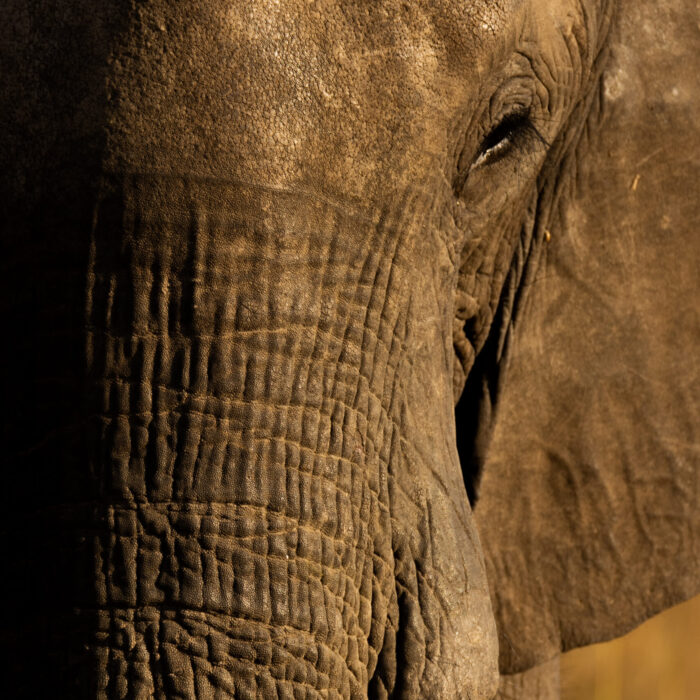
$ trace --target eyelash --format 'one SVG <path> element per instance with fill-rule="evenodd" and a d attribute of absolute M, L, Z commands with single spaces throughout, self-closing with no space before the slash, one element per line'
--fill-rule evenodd
<path fill-rule="evenodd" d="M 492 164 L 506 157 L 511 151 L 520 146 L 526 146 L 534 140 L 548 146 L 547 142 L 532 122 L 529 108 L 520 108 L 509 113 L 489 132 L 482 142 L 472 167 L 488 164 Z"/>

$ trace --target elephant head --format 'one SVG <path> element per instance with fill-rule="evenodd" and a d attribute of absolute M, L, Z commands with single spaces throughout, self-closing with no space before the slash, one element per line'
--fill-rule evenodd
<path fill-rule="evenodd" d="M 2 98 L 3 325 L 10 350 L 4 365 L 3 656 L 16 697 L 493 697 L 502 674 L 516 674 L 556 658 L 560 650 L 621 634 L 647 616 L 698 591 L 698 399 L 700 395 L 697 210 L 689 195 L 698 173 L 693 61 L 697 61 L 697 25 L 691 4 L 673 0 L 661 8 L 611 0 L 398 1 L 278 0 L 172 2 L 168 0 L 12 0 L 0 42 L 7 87 Z M 503 694 L 535 695 L 521 678 L 503 683 Z"/>

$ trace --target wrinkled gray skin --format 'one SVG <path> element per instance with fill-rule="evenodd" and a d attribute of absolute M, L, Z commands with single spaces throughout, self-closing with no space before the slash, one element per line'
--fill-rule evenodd
<path fill-rule="evenodd" d="M 562 408 L 537 394 L 543 388 L 558 398 L 560 369 L 585 367 L 580 332 L 608 337 L 610 318 L 577 320 L 577 341 L 562 340 L 550 365 L 541 363 L 544 334 L 582 306 L 546 293 L 528 334 L 526 292 L 558 274 L 553 264 L 572 246 L 578 256 L 600 224 L 585 215 L 608 185 L 628 191 L 624 146 L 618 155 L 621 171 L 577 194 L 581 173 L 597 173 L 594 139 L 607 98 L 601 81 L 630 10 L 602 0 L 380 1 L 342 0 L 133 0 L 11 0 L 0 38 L 4 75 L 12 75 L 2 98 L 2 326 L 12 346 L 2 374 L 4 455 L 2 652 L 13 697 L 193 698 L 493 698 L 502 674 L 546 666 L 502 682 L 502 697 L 554 697 L 559 650 L 621 633 L 651 613 L 694 592 L 698 576 L 689 569 L 671 587 L 667 564 L 695 561 L 697 527 L 687 515 L 697 501 L 697 476 L 671 475 L 667 506 L 682 516 L 660 531 L 614 494 L 665 468 L 651 448 L 636 451 L 641 477 L 623 459 L 549 447 L 544 461 L 508 441 L 544 407 L 552 419 Z M 591 553 L 609 530 L 585 505 L 599 500 L 601 486 L 617 522 L 607 583 L 590 584 Z M 661 579 L 624 579 L 629 532 L 645 534 Z M 557 417 L 524 434 L 537 447 L 553 434 L 578 435 L 582 425 L 563 427 Z M 640 596 L 618 611 L 604 586 L 623 582 Z M 502 389 L 509 346 L 522 347 L 509 393 Z M 466 490 L 475 495 L 483 471 L 479 541 Z M 675 426 L 696 426 L 688 397 L 680 397 Z M 640 209 L 632 248 L 641 254 L 648 215 Z M 607 465 L 623 465 L 619 482 L 596 478 Z M 685 308 L 685 348 L 700 337 Z M 594 422 L 592 444 L 619 444 Z M 693 261 L 679 267 L 679 288 L 695 275 Z M 632 67 L 646 56 L 642 41 L 626 55 Z M 606 297 L 608 266 L 591 283 Z M 540 482 L 544 507 L 539 511 L 528 488 Z M 634 339 L 610 345 L 614 361 Z M 698 466 L 675 451 L 668 464 Z M 625 407 L 638 390 L 620 383 Z M 645 378 L 656 372 L 653 358 L 636 373 Z M 563 300 L 554 317 L 545 313 L 552 298 Z M 576 398 L 587 382 L 565 384 Z M 561 541 L 548 521 L 563 520 Z M 665 348 L 670 335 L 648 334 Z"/>

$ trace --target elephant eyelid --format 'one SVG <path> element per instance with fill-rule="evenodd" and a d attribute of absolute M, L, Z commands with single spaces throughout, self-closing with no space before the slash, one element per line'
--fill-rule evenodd
<path fill-rule="evenodd" d="M 504 116 L 486 136 L 479 147 L 476 158 L 471 168 L 496 162 L 506 156 L 515 148 L 521 145 L 526 145 L 529 141 L 534 140 L 548 147 L 549 145 L 532 121 L 529 108 L 518 108 Z"/>

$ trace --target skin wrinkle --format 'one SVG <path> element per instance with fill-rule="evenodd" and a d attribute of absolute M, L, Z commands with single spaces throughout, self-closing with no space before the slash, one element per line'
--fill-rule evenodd
<path fill-rule="evenodd" d="M 527 60 L 532 64 L 533 58 L 527 55 L 528 54 L 523 54 L 526 59 Z M 499 211 L 503 209 L 503 207 L 496 206 L 492 208 L 496 211 Z M 479 198 L 477 201 L 481 202 L 480 203 L 484 201 L 483 198 Z M 497 285 L 494 285 L 496 289 L 498 289 L 500 285 L 495 284 Z M 488 322 L 483 326 L 488 327 Z M 485 208 L 489 208 L 487 204 Z M 492 308 L 493 310 L 494 306 L 492 303 Z M 493 111 L 493 107 L 492 110 L 490 111 Z"/>
<path fill-rule="evenodd" d="M 623 434 L 626 438 L 625 442 L 629 442 L 635 446 L 629 451 L 629 456 L 621 458 L 620 462 L 624 467 L 626 471 L 625 477 L 619 481 L 615 480 L 621 478 L 614 474 L 614 470 L 610 475 L 611 483 L 615 486 L 616 490 L 619 490 L 620 485 L 625 483 L 630 484 L 634 483 L 634 479 L 633 474 L 639 471 L 641 468 L 639 464 L 640 460 L 640 454 L 644 455 L 648 447 L 641 451 L 639 445 L 635 445 L 634 432 L 628 432 L 620 423 L 617 417 L 615 421 L 611 421 L 611 416 L 619 416 L 619 409 L 611 403 L 611 397 L 613 394 L 611 391 L 610 395 L 601 397 L 597 404 L 602 405 L 604 409 L 608 409 L 610 412 L 607 419 L 607 423 L 617 428 L 617 438 L 619 442 L 619 435 Z M 615 289 L 619 289 L 619 279 L 616 279 L 614 285 L 611 280 L 604 278 L 600 284 L 609 284 L 609 291 L 606 295 L 606 309 L 606 313 L 619 313 L 619 308 L 615 300 Z M 610 570 L 617 570 L 619 573 L 630 566 L 629 558 L 622 559 L 628 550 L 625 548 L 630 545 L 620 545 L 619 542 L 614 549 L 619 563 L 610 566 Z M 568 638 L 568 642 L 565 638 L 563 642 L 568 645 L 572 643 L 581 643 L 582 639 L 579 632 L 577 635 L 571 628 L 571 623 L 564 621 L 561 625 L 568 625 L 568 627 L 564 633 L 572 636 Z M 580 267 L 577 269 L 575 265 L 570 265 L 569 268 L 571 278 L 577 280 L 589 280 L 595 278 L 595 275 L 582 275 L 580 271 Z M 637 517 L 638 523 L 638 530 L 640 534 L 644 533 L 646 529 L 643 523 L 648 516 L 641 511 L 640 511 Z M 616 218 L 619 207 L 621 194 L 619 194 L 625 190 L 618 190 L 618 194 L 616 199 L 617 207 L 609 211 L 608 214 L 609 218 L 613 220 Z M 608 183 L 606 187 L 598 193 L 604 200 L 606 193 L 616 190 L 615 186 Z M 634 238 L 637 243 L 636 248 L 639 250 L 645 250 L 644 245 L 640 246 L 640 242 L 643 242 L 643 238 L 640 238 L 638 229 Z M 624 504 L 620 500 L 618 495 L 616 510 L 627 513 Z M 652 536 L 661 539 L 661 537 L 658 533 L 654 533 L 652 529 L 648 529 L 646 534 L 647 539 Z M 581 227 L 581 222 L 572 217 L 570 226 L 575 227 Z M 663 470 L 663 459 L 661 460 L 657 460 L 657 464 L 655 466 L 655 470 L 659 468 Z M 603 570 L 605 570 L 605 567 L 603 567 L 599 558 L 596 558 L 592 560 Z M 552 320 L 547 324 L 544 327 L 550 326 L 558 321 L 556 315 L 553 316 Z M 582 308 L 598 309 L 600 305 L 583 305 Z M 583 434 L 597 434 L 595 430 L 587 429 L 582 431 Z M 581 594 L 583 600 L 589 594 L 591 589 Z M 614 243 L 619 242 L 615 235 L 609 238 Z M 590 579 L 584 577 L 582 580 L 590 586 Z M 634 120 L 630 120 L 630 124 L 636 128 L 640 128 L 636 125 Z M 601 516 L 597 518 L 597 522 L 605 521 L 605 518 Z M 577 536 L 577 541 L 587 536 L 582 534 Z M 565 570 L 571 566 L 567 563 L 561 567 Z M 653 317 L 648 316 L 644 318 L 647 322 L 651 321 Z M 623 222 L 621 226 L 622 230 L 621 233 L 624 233 L 625 224 Z M 632 280 L 629 285 L 636 285 L 636 281 Z M 642 575 L 647 576 L 652 575 L 644 571 Z M 630 604 L 631 603 L 627 602 L 625 604 L 629 610 Z M 592 614 L 590 619 L 596 620 L 596 617 Z M 606 253 L 604 249 L 599 254 L 605 255 Z M 655 455 L 657 452 L 657 448 L 652 448 Z M 662 497 L 661 493 L 657 492 L 657 497 Z M 585 251 L 586 256 L 590 254 L 590 251 Z M 594 322 L 594 318 L 591 314 L 591 322 Z M 601 339 L 604 344 L 605 340 L 604 335 Z M 581 493 L 586 493 L 585 489 L 581 489 Z M 653 559 L 648 560 L 652 566 Z M 564 618 L 566 615 L 568 611 L 564 610 Z M 566 264 L 562 261 L 558 263 L 561 265 Z M 595 455 L 595 450 L 594 448 L 591 455 Z M 615 440 L 611 440 L 611 444 L 615 444 Z M 589 374 L 587 381 L 591 381 Z M 624 579 L 620 576 L 620 580 L 624 582 Z M 595 633 L 597 638 L 599 639 L 598 633 Z M 586 144 L 589 149 L 591 144 Z M 608 464 L 608 469 L 613 465 Z M 653 604 L 658 606 L 658 601 Z M 596 610 L 595 615 L 600 615 Z M 643 543 L 640 543 L 641 547 L 644 547 Z M 588 234 L 590 235 L 590 230 L 587 230 Z M 646 347 L 643 342 L 641 346 Z M 680 402 L 684 400 L 679 397 Z M 632 263 L 634 259 L 634 256 L 632 256 Z M 570 305 L 566 305 L 567 310 Z M 652 419 L 652 423 L 657 422 Z M 548 352 L 552 353 L 551 348 Z M 554 285 L 556 281 L 550 284 Z M 635 225 L 639 226 L 639 222 Z M 581 256 L 579 256 L 579 260 L 581 260 Z M 566 496 L 566 498 L 570 498 L 570 496 Z M 619 532 L 617 536 L 621 536 Z M 624 541 L 624 536 L 621 540 Z M 657 297 L 657 303 L 659 301 Z M 620 606 L 619 609 L 623 609 Z"/>
<path fill-rule="evenodd" d="M 587 113 L 595 109 L 609 6 L 604 2 L 517 0 L 493 3 L 306 0 L 194 1 L 186 7 L 164 0 L 144 0 L 124 11 L 94 12 L 85 0 L 49 0 L 17 15 L 34 26 L 0 39 L 30 65 L 8 102 L 16 124 L 35 121 L 38 138 L 12 123 L 0 146 L 23 176 L 2 188 L 11 251 L 0 306 L 14 337 L 23 304 L 26 317 L 2 383 L 9 387 L 7 507 L 10 537 L 27 544 L 2 559 L 30 580 L 8 580 L 9 620 L 21 637 L 7 652 L 25 696 L 43 696 L 26 660 L 46 650 L 48 678 L 69 697 L 171 696 L 488 697 L 495 691 L 497 647 L 486 570 L 501 631 L 501 669 L 511 671 L 549 658 L 577 635 L 563 590 L 580 590 L 579 615 L 591 611 L 608 562 L 623 587 L 620 533 L 589 555 L 589 521 L 602 522 L 619 492 L 596 456 L 568 444 L 577 430 L 560 433 L 537 424 L 551 383 L 569 364 L 531 360 L 541 374 L 523 387 L 517 432 L 504 427 L 501 367 L 533 351 L 548 352 L 548 333 L 571 306 L 552 311 L 541 285 L 588 278 L 578 266 L 618 253 L 634 225 L 626 221 L 617 244 L 569 265 L 549 243 L 567 230 L 558 220 L 577 194 L 589 149 Z M 541 485 L 536 495 L 486 508 L 482 543 L 464 492 L 452 398 L 468 377 L 467 400 L 489 402 L 475 422 L 498 421 L 495 437 L 516 447 L 507 461 L 518 472 L 500 487 Z M 620 446 L 629 490 L 622 494 L 641 532 L 653 539 L 673 510 L 650 506 L 654 494 L 693 495 L 669 479 L 634 478 L 635 442 L 614 421 L 613 392 L 654 371 L 649 361 L 635 359 L 635 368 L 604 392 L 579 393 L 604 405 L 588 422 L 572 408 L 571 422 Z M 515 139 L 504 157 L 474 165 L 487 136 L 514 107 L 528 102 L 541 139 Z M 537 553 L 538 537 L 550 535 L 543 513 L 577 541 Z M 572 489 L 563 513 L 536 498 Z M 512 433 L 543 454 L 543 462 L 522 457 Z M 516 520 L 520 526 L 503 551 L 492 550 Z M 12 497 L 32 484 L 37 498 L 29 506 Z M 549 561 L 551 573 L 531 580 L 539 561 Z M 577 557 L 586 576 L 582 582 L 567 568 Z M 599 328 L 589 331 L 592 345 L 611 336 Z M 613 303 L 596 305 L 601 315 L 616 316 Z M 600 282 L 601 295 L 614 299 L 615 286 Z M 592 508 L 587 489 L 604 489 Z M 580 247 L 595 233 L 578 230 Z M 35 35 L 26 48 L 13 37 Z M 676 457 L 669 448 L 658 468 Z M 551 583 L 562 570 L 566 586 Z"/>

